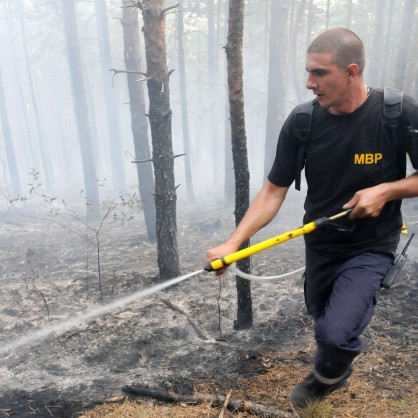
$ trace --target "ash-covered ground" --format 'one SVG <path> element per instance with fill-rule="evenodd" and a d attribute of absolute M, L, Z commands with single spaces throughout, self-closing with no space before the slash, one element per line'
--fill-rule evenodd
<path fill-rule="evenodd" d="M 192 390 L 194 383 L 212 379 L 227 382 L 254 371 L 248 368 L 248 353 L 279 350 L 302 350 L 311 337 L 311 322 L 304 309 L 302 274 L 276 281 L 252 284 L 254 325 L 250 330 L 236 331 L 233 325 L 236 318 L 236 292 L 234 276 L 229 271 L 220 280 L 211 273 L 203 273 L 147 297 L 140 297 L 132 302 L 80 323 L 62 329 L 63 323 L 142 290 L 159 285 L 156 246 L 147 242 L 142 217 L 138 208 L 129 208 L 134 219 L 121 221 L 119 215 L 108 217 L 98 235 L 100 248 L 98 253 L 94 233 L 76 216 L 46 214 L 37 206 L 35 211 L 28 203 L 17 210 L 9 209 L 1 214 L 0 359 L 0 416 L 72 417 L 80 410 L 106 397 L 120 395 L 123 386 L 133 384 L 172 388 L 179 392 Z M 418 341 L 416 306 L 418 267 L 418 237 L 409 246 L 407 263 L 393 290 L 382 292 L 371 330 L 395 339 L 400 345 L 415 348 Z M 183 274 L 203 269 L 205 249 L 223 241 L 234 228 L 233 207 L 212 206 L 201 208 L 178 208 L 178 241 L 180 261 Z M 303 238 L 298 238 L 253 256 L 254 271 L 262 275 L 272 275 L 297 269 L 303 265 Z M 278 219 L 257 235 L 252 242 L 260 241 L 301 225 L 303 209 L 298 196 L 285 205 Z M 418 229 L 416 201 L 404 202 L 404 214 L 410 233 Z M 168 306 L 167 301 L 187 314 L 207 338 L 203 337 L 181 312 Z M 405 243 L 409 235 L 403 235 L 401 244 Z M 98 269 L 98 254 L 100 258 L 100 284 Z"/>

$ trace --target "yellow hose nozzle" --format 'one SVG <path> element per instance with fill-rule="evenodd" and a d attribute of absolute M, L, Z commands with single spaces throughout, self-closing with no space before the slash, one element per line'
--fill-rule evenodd
<path fill-rule="evenodd" d="M 329 222 L 347 215 L 351 212 L 351 208 L 345 211 L 330 217 L 321 217 L 298 228 L 286 232 L 274 237 L 248 247 L 231 254 L 225 256 L 214 260 L 204 267 L 204 271 L 215 271 L 225 267 L 235 262 L 259 252 L 292 239 L 311 232 L 317 228 Z"/>

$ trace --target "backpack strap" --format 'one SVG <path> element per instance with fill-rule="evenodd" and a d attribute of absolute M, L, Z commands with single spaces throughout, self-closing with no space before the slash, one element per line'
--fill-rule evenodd
<path fill-rule="evenodd" d="M 389 121 L 389 125 L 396 127 L 398 126 L 398 120 L 397 120 L 400 116 L 402 112 L 403 95 L 403 91 L 394 88 L 386 87 L 384 90 L 384 102 L 383 115 L 385 119 Z"/>
<path fill-rule="evenodd" d="M 295 188 L 300 191 L 301 177 L 301 173 L 303 169 L 305 162 L 307 146 L 308 141 L 311 135 L 312 116 L 314 107 L 314 102 L 310 101 L 299 105 L 295 108 L 294 135 L 298 139 L 299 143 L 299 147 L 298 152 L 296 163 L 295 182 Z"/>
<path fill-rule="evenodd" d="M 384 104 L 383 111 L 383 116 L 387 119 L 392 121 L 396 121 L 396 126 L 398 124 L 396 119 L 400 117 L 402 112 L 403 92 L 402 90 L 394 89 L 390 87 L 386 87 L 383 91 L 383 100 Z"/>
<path fill-rule="evenodd" d="M 384 94 L 383 98 L 384 102 L 383 111 L 383 115 L 386 125 L 390 127 L 392 138 L 396 149 L 398 149 L 400 174 L 404 176 L 406 172 L 406 156 L 398 134 L 397 133 L 399 125 L 399 118 L 402 112 L 403 96 L 403 91 L 394 88 L 386 87 L 384 90 Z"/>

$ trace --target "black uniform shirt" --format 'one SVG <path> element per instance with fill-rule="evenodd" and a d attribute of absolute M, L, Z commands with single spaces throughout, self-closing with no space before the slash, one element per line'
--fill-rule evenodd
<path fill-rule="evenodd" d="M 405 173 L 400 169 L 400 160 L 408 152 L 413 167 L 418 170 L 418 138 L 414 130 L 418 128 L 418 105 L 409 97 L 404 98 L 402 115 L 397 119 L 399 126 L 395 139 L 383 116 L 383 92 L 371 89 L 370 95 L 364 104 L 352 113 L 343 115 L 334 115 L 316 104 L 313 115 L 311 137 L 308 142 L 305 172 L 308 188 L 305 204 L 305 223 L 323 216 L 329 216 L 341 211 L 342 206 L 351 199 L 356 191 L 382 183 L 394 181 L 404 177 Z M 313 249 L 337 256 L 350 256 L 366 251 L 394 251 L 398 243 L 402 219 L 400 209 L 401 201 L 387 202 L 378 218 L 367 218 L 354 221 L 342 221 L 347 229 L 355 228 L 350 232 L 330 227 L 323 227 L 305 236 L 306 243 Z M 275 185 L 289 187 L 295 179 L 296 161 L 300 140 L 293 135 L 294 119 L 293 111 L 286 121 L 280 134 L 275 161 L 268 178 Z"/>

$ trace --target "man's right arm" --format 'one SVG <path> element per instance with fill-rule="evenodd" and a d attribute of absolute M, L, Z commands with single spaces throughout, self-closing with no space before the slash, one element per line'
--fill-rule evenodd
<path fill-rule="evenodd" d="M 272 220 L 278 212 L 287 194 L 288 187 L 283 187 L 277 186 L 267 180 L 267 181 L 250 205 L 245 215 L 234 232 L 232 234 L 229 239 L 219 246 L 209 249 L 206 253 L 206 258 L 209 263 L 216 259 L 235 252 L 239 249 L 240 245 L 253 236 L 258 231 Z M 225 269 L 221 269 L 217 273 L 222 275 Z"/>

